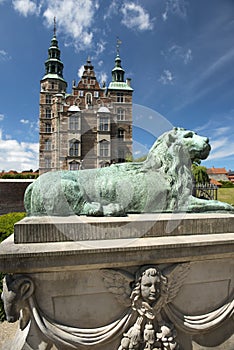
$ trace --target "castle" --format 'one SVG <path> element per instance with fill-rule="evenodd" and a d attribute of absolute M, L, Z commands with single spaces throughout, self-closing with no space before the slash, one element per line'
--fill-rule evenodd
<path fill-rule="evenodd" d="M 96 78 L 94 68 L 89 57 L 84 67 L 83 75 L 77 85 L 73 80 L 71 93 L 67 93 L 67 83 L 63 76 L 63 64 L 60 58 L 60 51 L 56 34 L 56 28 L 48 51 L 48 58 L 45 62 L 45 74 L 40 83 L 40 137 L 39 166 L 40 174 L 50 171 L 61 170 L 72 170 L 87 169 L 107 166 L 113 163 L 123 162 L 132 157 L 132 96 L 133 92 L 130 79 L 123 80 L 125 72 L 121 65 L 118 41 L 114 68 L 112 70 L 112 80 L 107 87 L 104 82 L 100 85 Z"/>

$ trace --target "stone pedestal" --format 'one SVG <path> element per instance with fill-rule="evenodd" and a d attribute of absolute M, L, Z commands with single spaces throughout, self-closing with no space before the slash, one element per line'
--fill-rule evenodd
<path fill-rule="evenodd" d="M 56 350 L 77 349 L 114 350 L 137 349 L 141 350 L 172 349 L 190 350 L 211 349 L 234 350 L 234 322 L 233 318 L 234 308 L 234 214 L 151 214 L 131 215 L 121 218 L 53 217 L 35 217 L 27 218 L 16 224 L 14 234 L 0 245 L 0 271 L 8 274 L 4 286 L 3 297 L 8 318 L 12 322 L 20 318 L 20 325 L 15 341 L 3 350 L 50 349 Z"/>

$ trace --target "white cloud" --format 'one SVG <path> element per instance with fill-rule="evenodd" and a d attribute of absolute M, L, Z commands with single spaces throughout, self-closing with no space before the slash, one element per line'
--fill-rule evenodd
<path fill-rule="evenodd" d="M 98 80 L 102 83 L 106 83 L 107 81 L 108 75 L 104 72 L 102 72 L 98 74 Z"/>
<path fill-rule="evenodd" d="M 105 13 L 103 18 L 105 19 L 103 20 L 109 19 L 114 15 L 118 14 L 119 8 L 118 4 L 117 4 L 116 0 L 114 0 L 108 7 L 108 9 L 106 13 Z"/>
<path fill-rule="evenodd" d="M 82 65 L 78 70 L 78 72 L 77 73 L 79 78 L 81 78 L 83 74 L 84 70 L 84 65 Z"/>
<path fill-rule="evenodd" d="M 123 16 L 122 22 L 126 27 L 131 29 L 143 31 L 148 30 L 152 30 L 153 28 L 153 24 L 148 13 L 144 8 L 139 5 L 132 2 L 126 2 L 121 9 Z"/>
<path fill-rule="evenodd" d="M 166 7 L 165 11 L 162 15 L 162 18 L 165 22 L 168 18 L 168 16 L 169 14 L 176 15 L 182 18 L 186 18 L 187 16 L 187 2 L 184 0 L 167 0 L 166 3 Z"/>
<path fill-rule="evenodd" d="M 0 121 L 3 121 L 4 117 L 4 115 L 2 114 L 0 114 Z"/>
<path fill-rule="evenodd" d="M 44 0 L 44 4 L 46 4 L 46 8 L 43 14 L 44 17 L 48 26 L 53 26 L 54 16 L 56 16 L 57 26 L 58 30 L 64 34 L 72 43 L 76 48 L 78 50 L 84 50 L 91 46 L 93 37 L 92 28 L 94 14 L 98 7 L 98 1 L 96 1 L 94 5 L 92 0 L 53 0 L 55 1 Z"/>
<path fill-rule="evenodd" d="M 208 78 L 215 73 L 220 69 L 224 67 L 227 63 L 233 60 L 234 56 L 234 48 L 232 48 L 223 55 L 214 61 L 213 64 L 209 64 L 209 67 L 208 67 L 204 70 L 203 75 L 202 73 L 197 81 L 196 79 L 196 83 L 199 84 Z"/>
<path fill-rule="evenodd" d="M 9 54 L 4 50 L 0 50 L 0 61 L 6 61 L 11 59 L 11 55 L 10 57 Z"/>
<path fill-rule="evenodd" d="M 175 44 L 170 47 L 169 48 L 167 52 L 162 52 L 163 55 L 167 58 L 177 58 L 181 59 L 184 63 L 184 64 L 188 64 L 192 59 L 192 51 L 190 48 L 186 49 L 176 44 Z"/>
<path fill-rule="evenodd" d="M 22 15 L 26 17 L 29 15 L 38 15 L 40 12 L 40 6 L 37 6 L 37 4 L 35 1 L 29 0 L 13 0 L 12 5 L 13 3 L 13 8 L 17 11 Z"/>
<path fill-rule="evenodd" d="M 164 70 L 162 75 L 160 76 L 159 81 L 160 82 L 164 85 L 172 84 L 174 83 L 174 79 L 175 79 L 172 73 L 168 70 Z"/>
<path fill-rule="evenodd" d="M 19 121 L 23 124 L 29 124 L 29 120 L 23 119 L 22 119 Z"/>
<path fill-rule="evenodd" d="M 38 169 L 38 165 L 39 143 L 31 143 L 19 142 L 16 140 L 10 139 L 12 140 L 3 140 L 2 135 L 2 131 L 0 128 L 0 170 L 4 170 L 7 171 L 12 170 L 21 171 L 27 169 L 34 169 L 34 170 Z"/>
<path fill-rule="evenodd" d="M 102 40 L 101 40 L 97 43 L 96 56 L 98 56 L 105 50 L 106 42 L 105 42 Z"/>

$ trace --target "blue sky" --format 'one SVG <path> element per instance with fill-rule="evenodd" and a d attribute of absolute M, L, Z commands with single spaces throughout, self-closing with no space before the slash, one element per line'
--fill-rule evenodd
<path fill-rule="evenodd" d="M 234 35 L 234 0 L 141 0 L 137 1 L 125 0 L 114 1 L 109 0 L 0 0 L 0 71 L 1 83 L 0 106 L 0 171 L 14 169 L 19 171 L 32 168 L 38 169 L 38 126 L 40 81 L 44 73 L 44 63 L 47 58 L 47 52 L 53 32 L 53 16 L 57 17 L 57 36 L 64 66 L 64 77 L 68 84 L 68 92 L 70 92 L 73 78 L 78 81 L 82 66 L 90 54 L 99 81 L 105 80 L 109 84 L 116 52 L 116 37 L 121 39 L 120 55 L 127 77 L 131 77 L 134 90 L 133 101 L 137 112 L 134 116 L 134 153 L 136 157 L 145 152 L 159 134 L 173 125 L 195 130 L 200 134 L 209 137 L 212 149 L 209 159 L 201 163 L 207 167 L 216 166 L 234 170 Z"/>

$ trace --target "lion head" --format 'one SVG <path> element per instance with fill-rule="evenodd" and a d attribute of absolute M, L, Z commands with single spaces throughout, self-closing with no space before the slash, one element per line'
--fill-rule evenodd
<path fill-rule="evenodd" d="M 187 151 L 190 157 L 191 161 L 193 161 L 196 159 L 206 159 L 208 156 L 211 148 L 209 144 L 209 138 L 198 135 L 194 131 L 188 130 L 181 128 L 174 128 L 171 137 L 175 136 L 174 137 L 174 141 L 181 144 Z M 174 136 L 173 134 L 174 131 Z"/>
<path fill-rule="evenodd" d="M 209 138 L 197 135 L 194 131 L 176 127 L 160 136 L 150 150 L 147 158 L 144 164 L 144 169 L 154 169 L 160 172 L 162 176 L 166 178 L 170 187 L 170 191 L 168 201 L 168 210 L 176 210 L 181 209 L 186 211 L 186 205 L 189 195 L 192 193 L 193 181 L 191 165 L 194 160 L 205 159 L 209 154 L 211 148 L 209 144 Z"/>
<path fill-rule="evenodd" d="M 162 159 L 169 153 L 175 157 L 180 156 L 181 153 L 186 154 L 190 161 L 194 161 L 196 159 L 206 159 L 208 156 L 211 148 L 209 144 L 209 138 L 198 135 L 193 131 L 182 128 L 175 127 L 171 131 L 167 132 L 160 136 L 154 144 L 149 152 L 149 158 L 153 155 L 157 158 L 163 157 Z"/>

